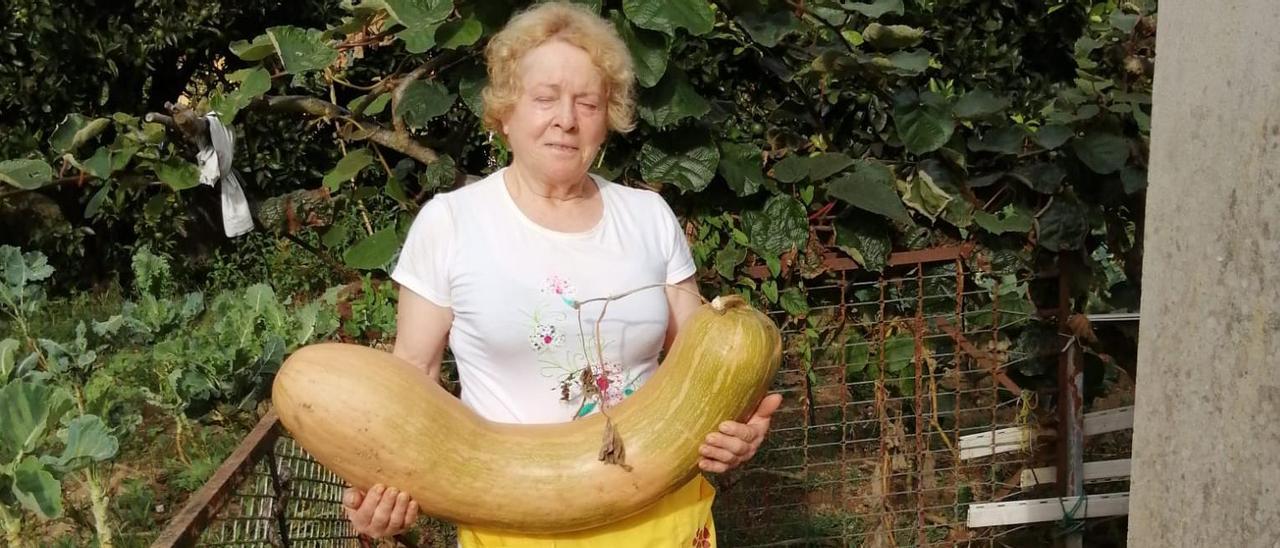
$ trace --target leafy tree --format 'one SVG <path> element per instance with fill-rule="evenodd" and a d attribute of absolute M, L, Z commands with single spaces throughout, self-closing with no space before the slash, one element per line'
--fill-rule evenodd
<path fill-rule="evenodd" d="M 716 254 L 700 253 L 698 259 L 747 292 L 757 285 L 739 274 L 742 265 L 784 263 L 794 268 L 798 256 L 835 247 L 876 272 L 889 252 L 973 239 L 994 253 L 986 259 L 1032 266 L 1068 250 L 1084 264 L 1079 290 L 1097 302 L 1132 291 L 1108 291 L 1136 280 L 1148 134 L 1154 6 L 1078 0 L 1032 5 L 1014 2 L 957 1 L 787 4 L 754 0 L 662 4 L 632 0 L 594 5 L 614 22 L 637 58 L 641 129 L 607 144 L 599 170 L 622 181 L 661 190 L 692 223 L 726 219 L 697 243 L 697 250 L 719 249 L 739 233 L 748 237 Z M 196 183 L 192 146 L 178 128 L 198 130 L 199 120 L 183 109 L 174 119 L 143 116 L 159 102 L 185 98 L 197 112 L 214 111 L 243 131 L 238 165 L 249 181 L 261 224 L 332 261 L 339 256 L 355 271 L 387 267 L 416 207 L 432 193 L 491 170 L 508 156 L 501 143 L 482 132 L 477 113 L 484 72 L 477 52 L 515 7 L 505 3 L 389 0 L 345 5 L 313 27 L 269 19 L 262 10 L 239 8 L 215 14 L 248 28 L 247 17 L 260 16 L 242 40 L 220 42 L 179 23 L 175 36 L 190 36 L 204 47 L 185 59 L 184 87 L 150 85 L 148 98 L 112 115 L 92 106 L 31 134 L 48 136 L 0 165 L 5 208 L 42 209 L 32 195 L 59 197 L 53 228 L 66 240 L 138 241 L 166 250 L 213 239 L 217 211 L 192 205 L 213 194 Z M 22 119 L 49 125 L 50 114 Z M 28 7 L 20 21 L 45 12 Z"/>

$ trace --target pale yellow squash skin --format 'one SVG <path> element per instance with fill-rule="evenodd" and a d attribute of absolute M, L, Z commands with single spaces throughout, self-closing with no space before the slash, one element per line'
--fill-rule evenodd
<path fill-rule="evenodd" d="M 570 532 L 599 526 L 630 516 L 690 481 L 698 472 L 699 446 L 725 420 L 745 420 L 756 407 L 775 376 L 781 357 L 780 333 L 775 323 L 734 295 L 702 306 L 679 332 L 666 359 L 651 378 L 631 396 L 608 411 L 625 446 L 626 468 L 597 460 L 606 424 L 600 412 L 572 422 L 543 425 L 502 424 L 484 420 L 418 370 L 388 353 L 355 345 L 321 344 L 305 347 L 292 354 L 278 373 L 273 388 L 273 404 L 284 426 L 318 461 L 362 490 L 378 483 L 408 491 L 424 513 L 461 524 L 528 533 Z"/>

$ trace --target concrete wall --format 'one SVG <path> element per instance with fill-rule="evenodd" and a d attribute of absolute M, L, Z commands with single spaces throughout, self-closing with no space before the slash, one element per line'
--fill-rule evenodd
<path fill-rule="evenodd" d="M 1280 547 L 1280 0 L 1161 0 L 1159 5 L 1152 146 L 1147 212 L 1129 541 L 1136 547 Z"/>

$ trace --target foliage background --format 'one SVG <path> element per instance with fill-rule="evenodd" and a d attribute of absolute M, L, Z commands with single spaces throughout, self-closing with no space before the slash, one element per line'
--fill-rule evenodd
<path fill-rule="evenodd" d="M 10 291 L 45 305 L 6 308 L 14 365 L 0 381 L 51 383 L 74 394 L 117 378 L 126 381 L 97 411 L 123 449 L 95 464 L 106 479 L 146 459 L 146 446 L 165 439 L 175 450 L 146 464 L 162 470 L 163 484 L 83 480 L 115 502 L 68 499 L 114 512 L 105 521 L 162 520 L 164 512 L 129 511 L 121 502 L 154 499 L 171 506 L 202 480 L 190 462 L 203 460 L 206 477 L 244 428 L 273 364 L 300 343 L 329 336 L 381 345 L 394 330 L 394 291 L 384 281 L 413 215 L 429 196 L 505 165 L 509 152 L 481 129 L 478 94 L 484 80 L 480 48 L 519 5 L 504 1 L 394 0 L 235 3 L 140 0 L 130 4 L 82 2 L 82 9 L 66 10 L 47 0 L 10 1 L 0 42 L 0 241 L 29 253 L 6 252 L 6 273 L 48 271 L 41 276 L 9 276 Z M 885 270 L 888 253 L 973 241 L 970 269 L 1053 272 L 1066 260 L 1076 311 L 1137 310 L 1153 55 L 1155 2 L 971 0 L 782 1 L 768 0 L 586 1 L 613 21 L 633 50 L 640 84 L 638 130 L 609 139 L 597 171 L 620 182 L 661 191 L 685 222 L 706 294 L 741 292 L 802 322 L 809 315 L 805 287 L 827 275 L 821 258 L 829 252 L 855 259 L 869 278 Z M 233 241 L 222 236 L 217 192 L 196 182 L 195 147 L 180 131 L 145 119 L 180 100 L 199 113 L 214 110 L 237 131 L 236 167 L 243 176 L 260 228 Z M 1131 369 L 1135 333 L 1104 332 L 1089 361 L 1093 395 L 1115 377 L 1107 361 Z M 97 349 L 94 361 L 63 375 L 42 339 Z M 1042 363 L 1019 371 L 1025 386 L 1052 389 Z M 1053 288 L 1022 287 L 1014 297 L 1045 306 Z M 85 519 L 63 538 L 73 544 L 98 526 Z M 221 307 L 239 307 L 240 326 L 220 324 Z M 4 488 L 0 501 L 19 510 L 22 489 Z M 49 478 L 69 478 L 72 472 L 49 469 Z"/>

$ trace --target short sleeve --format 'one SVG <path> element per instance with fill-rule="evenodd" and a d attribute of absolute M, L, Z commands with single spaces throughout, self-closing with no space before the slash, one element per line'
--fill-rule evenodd
<path fill-rule="evenodd" d="M 696 271 L 696 266 L 686 237 L 679 221 L 667 202 L 659 194 L 654 193 L 656 198 L 661 219 L 660 231 L 666 260 L 666 283 L 671 284 L 677 283 L 693 275 Z"/>
<path fill-rule="evenodd" d="M 452 217 L 446 194 L 439 194 L 426 203 L 415 218 L 404 243 L 397 263 L 391 275 L 392 279 L 435 304 L 445 307 L 451 306 L 450 278 L 449 273 L 454 240 L 454 229 Z"/>

